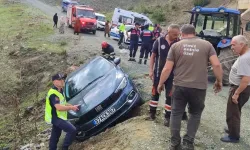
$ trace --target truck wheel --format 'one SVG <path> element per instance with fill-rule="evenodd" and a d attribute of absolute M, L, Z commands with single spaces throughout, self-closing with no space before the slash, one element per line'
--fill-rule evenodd
<path fill-rule="evenodd" d="M 238 56 L 235 55 L 232 50 L 228 47 L 229 48 L 222 49 L 220 50 L 219 59 L 221 63 L 223 71 L 223 85 L 229 85 L 229 76 L 231 69 L 231 68 L 233 64 L 237 58 Z"/>
<path fill-rule="evenodd" d="M 96 34 L 96 30 L 94 30 L 92 31 L 94 35 Z"/>

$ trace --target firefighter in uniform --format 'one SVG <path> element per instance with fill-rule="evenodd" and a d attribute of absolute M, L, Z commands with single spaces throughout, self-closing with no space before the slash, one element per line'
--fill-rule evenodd
<path fill-rule="evenodd" d="M 128 61 L 136 61 L 135 59 L 136 53 L 138 49 L 138 43 L 140 35 L 140 31 L 139 28 L 140 24 L 139 23 L 135 23 L 135 27 L 133 28 L 132 28 L 126 32 L 128 38 L 128 32 L 132 33 L 130 35 L 130 48 L 129 46 L 130 52 L 130 57 Z"/>
<path fill-rule="evenodd" d="M 153 34 L 152 32 L 148 30 L 149 26 L 150 25 L 146 25 L 145 24 L 144 29 L 141 34 L 140 36 L 142 40 L 141 50 L 140 51 L 140 55 L 139 64 L 143 63 L 142 62 L 143 56 L 144 58 L 144 64 L 148 64 L 147 63 L 148 56 L 152 48 L 152 44 Z"/>
<path fill-rule="evenodd" d="M 154 44 L 152 50 L 152 55 L 150 61 L 150 72 L 149 77 L 150 75 L 151 80 L 153 80 L 152 97 L 152 99 L 149 104 L 150 110 L 150 114 L 149 118 L 150 120 L 154 120 L 155 119 L 156 111 L 158 104 L 160 94 L 157 91 L 157 87 L 159 83 L 161 72 L 165 64 L 167 58 L 168 52 L 171 46 L 178 41 L 178 37 L 180 32 L 179 26 L 177 25 L 170 25 L 168 28 L 169 34 L 164 36 L 157 39 Z M 172 94 L 173 78 L 174 76 L 172 71 L 169 78 L 168 79 L 165 83 L 165 98 L 166 96 L 165 103 L 165 118 L 164 125 L 168 127 L 169 127 L 171 111 L 171 98 Z M 186 111 L 183 116 L 183 119 L 187 120 Z"/>
<path fill-rule="evenodd" d="M 76 129 L 71 123 L 67 121 L 67 111 L 69 110 L 78 111 L 78 105 L 74 105 L 67 104 L 64 95 L 63 96 L 64 76 L 61 74 L 57 74 L 52 77 L 53 85 L 53 86 L 49 91 L 46 98 L 45 111 L 45 120 L 48 124 L 52 124 L 52 129 L 49 144 L 49 150 L 56 150 L 57 148 L 57 144 L 61 135 L 62 130 L 67 133 L 66 134 L 65 139 L 63 145 L 63 150 L 68 150 L 69 147 L 73 141 L 76 135 Z"/>

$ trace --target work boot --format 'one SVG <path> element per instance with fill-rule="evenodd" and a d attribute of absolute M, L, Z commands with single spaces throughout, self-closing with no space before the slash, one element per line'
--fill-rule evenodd
<path fill-rule="evenodd" d="M 146 120 L 153 121 L 157 118 L 155 116 L 156 112 L 150 112 L 149 115 L 150 116 L 146 118 Z"/>
<path fill-rule="evenodd" d="M 184 140 L 183 141 L 182 150 L 194 150 L 194 144 L 188 141 Z"/>
<path fill-rule="evenodd" d="M 169 150 L 182 150 L 182 148 L 180 144 L 175 146 L 171 145 L 170 144 Z"/>
<path fill-rule="evenodd" d="M 164 122 L 164 126 L 169 127 L 170 125 L 170 118 L 165 118 Z"/>
<path fill-rule="evenodd" d="M 186 112 L 184 112 L 182 118 L 182 120 L 188 120 L 188 117 Z"/>
<path fill-rule="evenodd" d="M 128 61 L 133 61 L 132 57 L 131 59 L 130 57 Z"/>
<path fill-rule="evenodd" d="M 142 63 L 142 59 L 140 58 L 138 63 L 141 64 Z"/>
<path fill-rule="evenodd" d="M 145 66 L 147 64 L 147 60 L 145 58 L 144 62 Z"/>

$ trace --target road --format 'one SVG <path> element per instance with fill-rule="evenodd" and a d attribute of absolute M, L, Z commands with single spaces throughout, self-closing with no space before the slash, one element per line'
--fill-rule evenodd
<path fill-rule="evenodd" d="M 214 94 L 212 89 L 213 85 L 212 82 L 209 82 L 207 93 L 206 102 L 206 107 L 202 117 L 201 126 L 197 135 L 198 136 L 197 140 L 202 140 L 201 144 L 202 143 L 207 143 L 211 149 L 215 149 L 236 150 L 250 150 L 249 142 L 250 144 L 250 132 L 249 128 L 250 120 L 248 116 L 250 113 L 250 107 L 248 103 L 242 110 L 242 126 L 241 133 L 242 138 L 241 143 L 237 144 L 227 144 L 220 142 L 220 138 L 223 134 L 223 129 L 225 125 L 225 119 L 227 99 L 228 95 L 229 87 L 224 87 L 222 92 L 217 95 Z M 75 60 L 87 60 L 92 57 L 100 53 L 100 46 L 102 41 L 107 41 L 114 46 L 117 56 L 121 57 L 122 62 L 121 65 L 125 71 L 129 73 L 143 89 L 145 92 L 150 94 L 151 88 L 151 81 L 144 75 L 148 73 L 148 65 L 140 65 L 137 63 L 127 61 L 128 57 L 128 54 L 126 50 L 122 51 L 118 50 L 117 42 L 104 37 L 103 32 L 99 31 L 94 35 L 85 33 L 80 35 L 78 41 L 74 42 L 67 52 L 69 56 L 68 61 L 70 63 L 74 63 Z M 52 17 L 57 12 L 59 17 L 66 14 L 61 12 L 60 7 L 55 7 L 47 5 L 37 0 L 21 0 L 39 9 L 48 15 Z M 65 35 L 70 38 L 76 39 L 76 36 L 73 35 L 72 29 L 67 29 Z M 161 104 L 163 107 L 164 100 L 162 95 L 161 100 Z M 210 76 L 209 79 L 211 81 L 214 79 Z M 206 135 L 205 139 L 202 135 Z"/>

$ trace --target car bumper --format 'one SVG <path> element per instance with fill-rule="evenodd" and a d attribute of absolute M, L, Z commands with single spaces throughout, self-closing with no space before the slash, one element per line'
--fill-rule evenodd
<path fill-rule="evenodd" d="M 112 32 L 110 32 L 110 38 L 118 40 L 120 39 L 120 35 L 116 33 Z"/>
<path fill-rule="evenodd" d="M 131 109 L 137 106 L 141 103 L 141 97 L 138 91 L 134 86 L 131 80 L 130 82 L 129 80 L 128 84 L 123 91 L 119 98 L 108 108 L 106 110 L 113 108 L 117 110 L 109 117 L 104 121 L 97 125 L 96 125 L 94 120 L 98 117 L 98 116 L 94 119 L 84 124 L 77 127 L 77 137 L 76 135 L 77 140 L 81 140 L 82 141 L 91 137 L 99 133 L 118 119 L 125 114 L 129 112 L 130 112 Z M 128 96 L 130 94 L 132 93 L 135 92 L 133 99 L 129 99 Z M 99 116 L 102 115 L 101 113 Z M 104 110 L 103 113 L 105 112 Z"/>
<path fill-rule="evenodd" d="M 82 26 L 81 29 L 83 31 L 93 31 L 97 29 L 96 26 Z"/>

